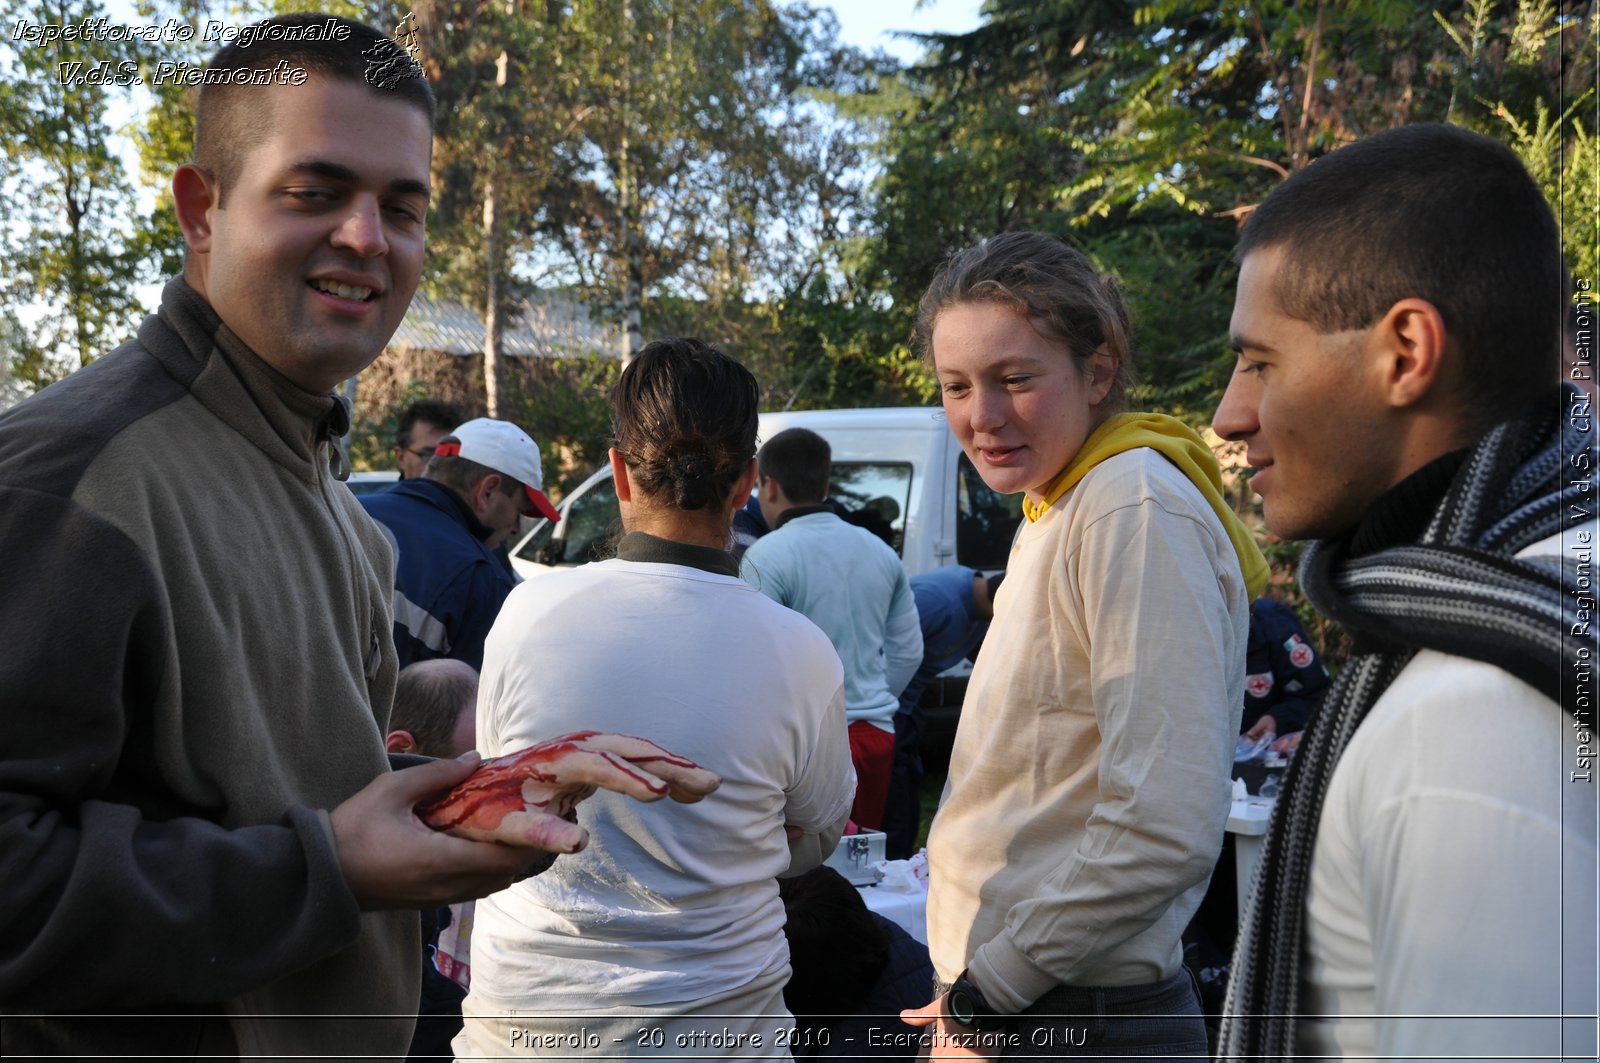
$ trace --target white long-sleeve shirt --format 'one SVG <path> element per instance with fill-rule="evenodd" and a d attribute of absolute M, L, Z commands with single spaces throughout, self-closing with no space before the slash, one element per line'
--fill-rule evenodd
<path fill-rule="evenodd" d="M 472 992 L 476 1007 L 552 1013 L 634 1007 L 692 1012 L 702 1001 L 757 984 L 781 983 L 788 957 L 776 877 L 794 865 L 785 826 L 836 840 L 855 789 L 843 715 L 841 666 L 823 634 L 804 618 L 778 607 L 731 574 L 682 563 L 625 560 L 626 540 L 616 559 L 541 575 L 513 590 L 489 637 L 477 709 L 479 750 L 496 756 L 566 732 L 595 729 L 645 737 L 718 773 L 723 785 L 701 802 L 642 802 L 602 789 L 578 806 L 577 819 L 591 834 L 584 851 L 560 857 L 550 870 L 477 902 L 472 940 Z"/>
<path fill-rule="evenodd" d="M 1593 704 L 1571 716 L 1533 688 L 1490 664 L 1423 650 L 1409 663 L 1364 719 L 1331 776 L 1312 854 L 1297 1052 L 1324 1057 L 1406 1059 L 1595 1058 L 1595 1020 L 1563 1022 L 1557 1015 L 1595 1013 L 1597 963 L 1597 783 L 1594 769 Z M 1534 546 L 1527 555 L 1593 555 L 1594 546 L 1573 532 L 1563 552 L 1559 537 Z"/>
<path fill-rule="evenodd" d="M 999 1011 L 1019 1011 L 1057 985 L 1122 986 L 1152 983 L 1174 975 L 1181 964 L 1180 935 L 1200 902 L 1221 845 L 1228 812 L 1231 759 L 1242 710 L 1249 600 L 1235 551 L 1207 501 L 1178 469 L 1154 451 L 1142 447 L 1106 459 L 1015 541 L 991 626 L 968 687 L 942 805 L 930 833 L 929 945 L 938 975 L 947 982 L 968 966 L 975 984 Z"/>

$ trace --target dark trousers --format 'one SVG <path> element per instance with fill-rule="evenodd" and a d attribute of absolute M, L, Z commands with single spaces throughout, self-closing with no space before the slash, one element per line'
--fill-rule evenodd
<path fill-rule="evenodd" d="M 1006 1029 L 989 1032 L 985 1047 L 1000 1048 L 1000 1057 L 1012 1059 L 1065 1060 L 1082 1063 L 1103 1059 L 1167 1059 L 1188 1057 L 1201 1061 L 1208 1060 L 1208 1042 L 1197 990 L 1187 968 L 1165 981 L 1140 986 L 1091 988 L 1058 987 L 1011 1020 Z"/>
<path fill-rule="evenodd" d="M 914 854 L 921 823 L 921 792 L 923 769 L 919 748 L 923 727 L 920 709 L 909 711 L 902 708 L 894 717 L 895 733 L 894 757 L 882 828 L 885 834 L 885 854 L 888 859 L 906 859 Z"/>

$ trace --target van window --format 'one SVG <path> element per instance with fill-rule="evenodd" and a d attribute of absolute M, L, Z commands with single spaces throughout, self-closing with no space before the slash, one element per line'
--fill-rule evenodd
<path fill-rule="evenodd" d="M 1022 521 L 1022 494 L 1000 494 L 993 491 L 983 480 L 964 452 L 959 459 L 956 542 L 958 563 L 974 569 L 996 569 L 1006 567 L 1012 541 Z"/>
<path fill-rule="evenodd" d="M 613 479 L 606 478 L 596 481 L 588 490 L 573 496 L 559 523 L 547 522 L 523 542 L 516 557 L 545 565 L 577 565 L 614 556 L 615 538 L 620 531 L 620 512 Z M 830 498 L 840 506 L 846 519 L 879 535 L 899 553 L 903 550 L 906 511 L 910 497 L 913 470 L 910 463 L 835 462 L 832 467 Z M 559 557 L 550 554 L 559 545 Z"/>
<path fill-rule="evenodd" d="M 621 529 L 619 504 L 613 479 L 605 478 L 593 484 L 591 489 L 575 497 L 561 519 L 564 551 L 556 563 L 581 564 L 614 556 L 615 540 Z"/>
<path fill-rule="evenodd" d="M 558 523 L 542 518 L 536 532 L 524 540 L 515 555 L 517 558 L 535 563 L 543 563 L 543 554 L 552 539 Z"/>
<path fill-rule="evenodd" d="M 614 537 L 620 530 L 620 511 L 613 479 L 605 478 L 596 482 L 587 490 L 572 497 L 559 523 L 547 521 L 521 545 L 515 556 L 524 560 L 545 565 L 580 564 L 610 556 L 614 553 Z M 555 545 L 561 547 L 559 556 L 550 556 Z"/>
<path fill-rule="evenodd" d="M 903 552 L 906 511 L 911 494 L 912 468 L 911 463 L 878 463 L 834 462 L 829 496 L 843 511 L 846 519 L 873 532 L 886 541 L 899 555 Z"/>

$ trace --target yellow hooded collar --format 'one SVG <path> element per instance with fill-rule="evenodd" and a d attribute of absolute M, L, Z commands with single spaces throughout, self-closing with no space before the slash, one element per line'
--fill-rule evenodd
<path fill-rule="evenodd" d="M 1220 468 L 1212 451 L 1195 431 L 1171 416 L 1146 413 L 1126 413 L 1112 417 L 1093 432 L 1066 467 L 1046 488 L 1042 504 L 1025 497 L 1021 508 L 1030 522 L 1038 520 L 1045 511 L 1081 481 L 1092 468 L 1112 456 L 1140 447 L 1152 448 L 1173 463 L 1200 491 L 1220 519 L 1238 557 L 1251 600 L 1261 596 L 1268 582 L 1269 566 L 1250 533 L 1223 497 Z"/>

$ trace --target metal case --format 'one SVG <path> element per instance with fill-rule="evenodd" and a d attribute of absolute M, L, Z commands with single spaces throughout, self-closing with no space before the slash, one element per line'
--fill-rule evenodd
<path fill-rule="evenodd" d="M 885 847 L 886 835 L 881 832 L 863 832 L 841 838 L 833 854 L 828 857 L 824 864 L 833 868 L 854 885 L 873 885 L 882 877 L 874 864 L 885 859 Z"/>

